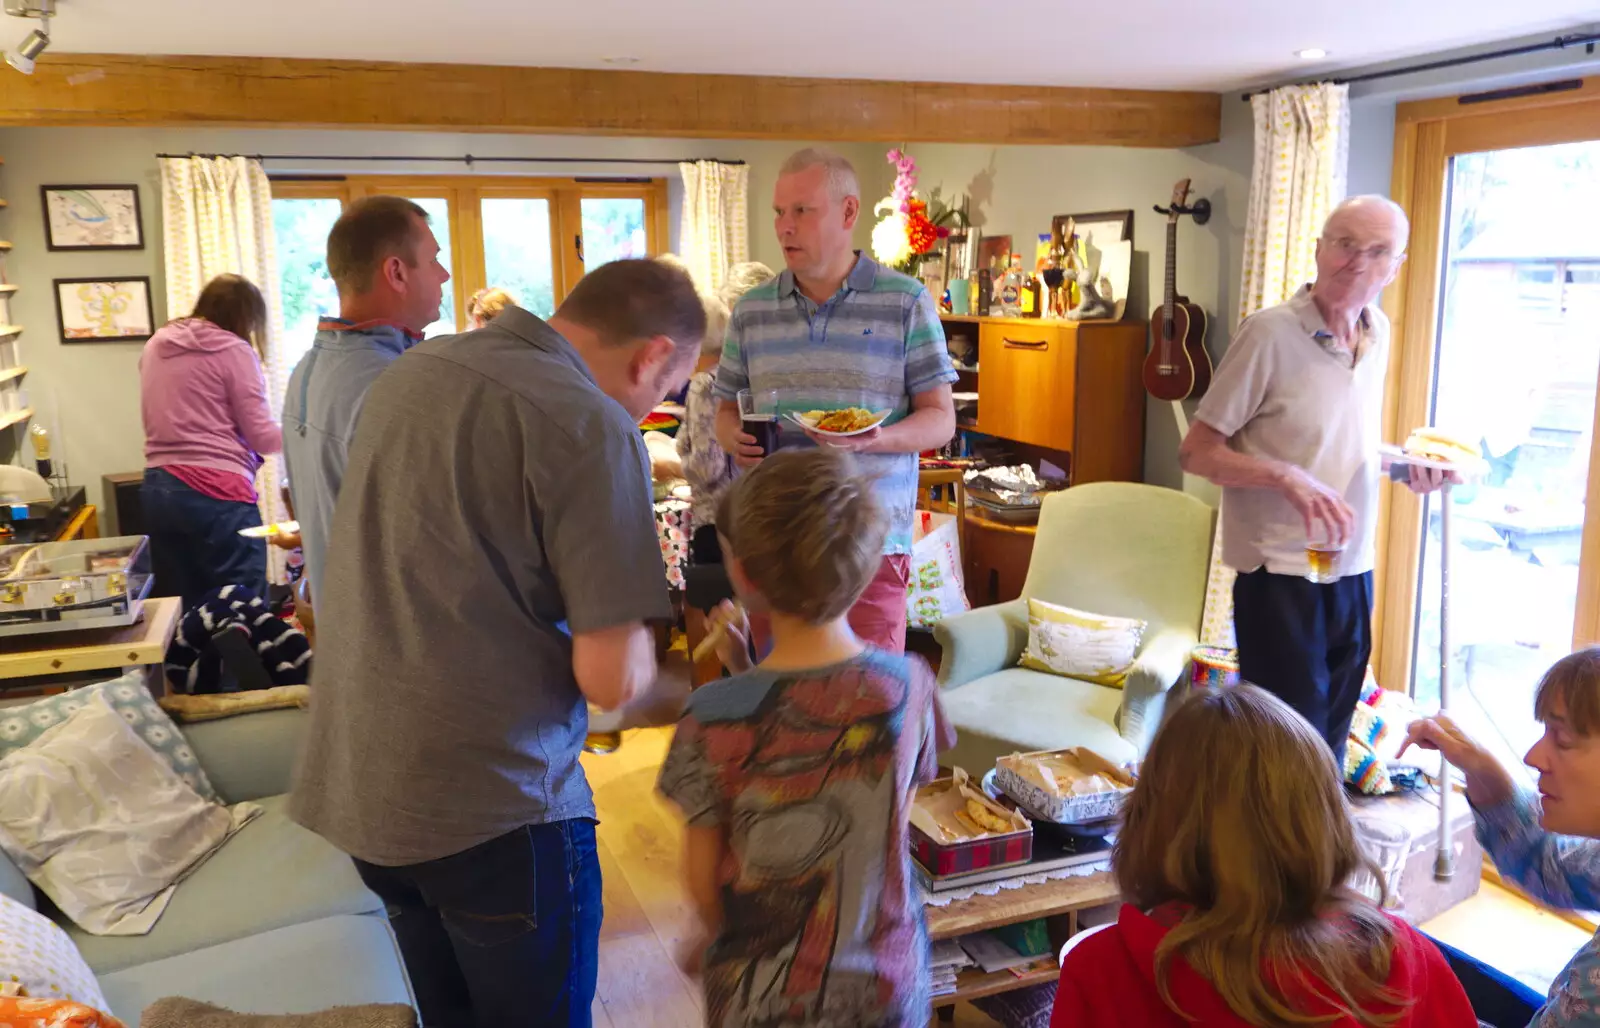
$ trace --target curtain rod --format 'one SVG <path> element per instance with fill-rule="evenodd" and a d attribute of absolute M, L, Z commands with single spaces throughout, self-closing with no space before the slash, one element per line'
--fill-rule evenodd
<path fill-rule="evenodd" d="M 1600 42 L 1600 33 L 1558 36 L 1543 42 L 1477 54 L 1445 59 L 1409 66 L 1323 80 L 1336 84 L 1351 84 L 1407 75 L 1515 56 L 1561 49 L 1576 46 L 1584 46 L 1587 53 L 1594 54 L 1596 42 Z M 1269 88 L 1242 93 L 1241 100 L 1248 101 L 1254 96 L 1269 92 Z"/>
<path fill-rule="evenodd" d="M 746 161 L 701 157 L 648 159 L 638 158 L 532 157 L 492 156 L 476 156 L 469 154 L 458 156 L 331 155 L 289 154 L 228 154 L 191 152 L 184 154 L 157 153 L 157 159 L 179 159 L 191 157 L 246 157 L 261 161 L 397 162 L 433 162 L 464 163 L 470 167 L 476 163 L 546 163 L 569 164 L 628 164 L 651 165 L 704 162 L 735 166 L 745 165 Z"/>

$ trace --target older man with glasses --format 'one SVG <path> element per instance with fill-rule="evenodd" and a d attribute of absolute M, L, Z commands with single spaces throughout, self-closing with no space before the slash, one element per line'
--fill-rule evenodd
<path fill-rule="evenodd" d="M 1316 246 L 1317 279 L 1285 303 L 1256 313 L 1240 324 L 1179 452 L 1183 469 L 1222 486 L 1222 560 L 1235 571 L 1234 613 L 1241 677 L 1276 693 L 1321 732 L 1340 763 L 1371 651 L 1372 576 L 1379 481 L 1388 464 L 1378 451 L 1390 324 L 1375 302 L 1403 263 L 1409 227 L 1404 210 L 1384 197 L 1360 196 L 1346 200 L 1331 213 Z M 1407 483 L 1417 493 L 1441 487 L 1443 474 L 1411 467 Z"/>

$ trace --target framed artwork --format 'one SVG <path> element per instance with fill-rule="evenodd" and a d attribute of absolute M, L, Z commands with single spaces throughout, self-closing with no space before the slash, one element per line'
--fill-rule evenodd
<path fill-rule="evenodd" d="M 47 248 L 51 251 L 139 250 L 144 248 L 138 186 L 134 185 L 41 185 L 46 227 Z"/>
<path fill-rule="evenodd" d="M 1002 272 L 1009 267 L 1009 260 L 1012 249 L 1012 235 L 1007 235 L 983 236 L 979 241 L 975 270 L 997 266 Z"/>
<path fill-rule="evenodd" d="M 1099 246 L 1110 243 L 1132 240 L 1133 218 L 1134 213 L 1131 209 L 1083 214 L 1058 214 L 1052 218 L 1052 242 L 1059 246 L 1065 244 L 1061 234 L 1069 221 L 1074 224 L 1076 234 L 1086 245 Z"/>
<path fill-rule="evenodd" d="M 60 333 L 64 343 L 145 341 L 153 334 L 153 313 L 149 277 L 116 278 L 56 279 L 54 283 Z"/>
<path fill-rule="evenodd" d="M 1126 311 L 1131 274 L 1133 213 L 1132 209 L 1072 215 L 1057 215 L 1052 218 L 1052 242 L 1059 248 L 1066 246 L 1063 234 L 1070 223 L 1077 240 L 1074 259 L 1077 266 L 1088 269 L 1102 298 L 1113 305 L 1114 319 L 1121 319 Z"/>

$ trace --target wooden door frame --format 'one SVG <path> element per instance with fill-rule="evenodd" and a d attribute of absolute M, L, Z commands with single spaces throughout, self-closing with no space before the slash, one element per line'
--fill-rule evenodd
<path fill-rule="evenodd" d="M 1454 155 L 1600 139 L 1600 79 L 1588 79 L 1576 90 L 1486 102 L 1464 102 L 1459 96 L 1397 105 L 1391 196 L 1411 217 L 1410 255 L 1384 299 L 1392 325 L 1392 345 L 1383 420 L 1384 439 L 1399 441 L 1413 428 L 1429 422 L 1446 226 L 1447 179 Z M 1374 661 L 1377 679 L 1392 688 L 1408 688 L 1413 664 L 1417 578 L 1422 542 L 1422 500 L 1405 488 L 1385 489 L 1380 505 L 1377 572 L 1375 576 Z M 1592 445 L 1579 578 L 1600 573 L 1600 445 Z M 1600 643 L 1600 591 L 1580 586 L 1573 632 L 1573 647 Z M 1596 428 L 1600 431 L 1600 403 L 1596 404 Z"/>
<path fill-rule="evenodd" d="M 566 245 L 581 234 L 581 200 L 587 197 L 636 197 L 644 199 L 647 252 L 652 256 L 666 252 L 670 245 L 667 179 L 599 179 L 523 176 L 367 174 L 324 177 L 287 177 L 271 179 L 274 198 L 335 198 L 346 204 L 369 195 L 389 194 L 415 198 L 443 197 L 447 200 L 452 248 L 452 287 L 459 330 L 466 326 L 466 303 L 473 294 L 488 285 L 483 253 L 481 201 L 487 198 L 543 198 L 550 203 L 553 288 L 557 305 L 585 273 L 576 245 Z"/>

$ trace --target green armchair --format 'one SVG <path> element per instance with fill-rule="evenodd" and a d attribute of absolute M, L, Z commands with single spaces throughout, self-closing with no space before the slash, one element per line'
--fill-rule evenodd
<path fill-rule="evenodd" d="M 1200 632 L 1216 511 L 1202 501 L 1176 490 L 1134 483 L 1094 483 L 1071 488 L 1045 498 L 1022 598 L 947 618 L 933 629 L 943 651 L 939 677 L 942 703 L 959 736 L 955 748 L 941 756 L 941 763 L 981 775 L 1000 757 L 1013 752 L 1085 746 L 1116 762 L 1141 759 L 1162 719 L 1168 691 L 1177 685 Z M 1027 644 L 1029 596 L 1097 614 L 1141 618 L 1149 624 L 1136 662 L 1121 690 L 1015 666 Z"/>

